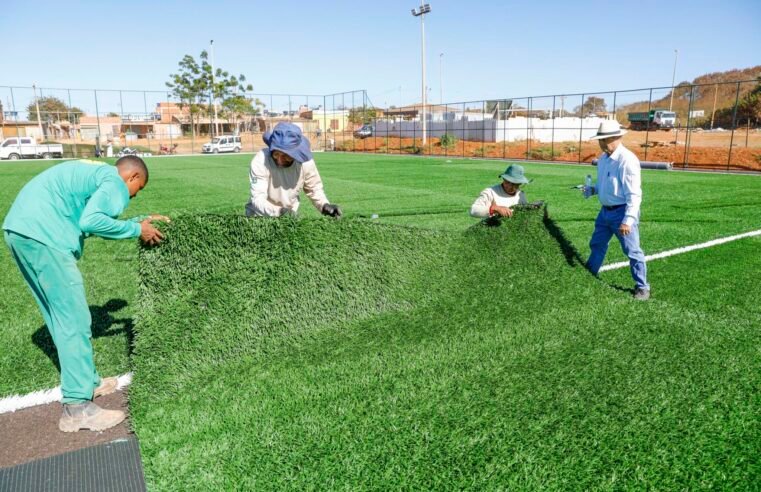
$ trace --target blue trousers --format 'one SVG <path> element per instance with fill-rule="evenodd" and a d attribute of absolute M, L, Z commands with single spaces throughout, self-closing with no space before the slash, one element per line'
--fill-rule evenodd
<path fill-rule="evenodd" d="M 618 230 L 624 218 L 626 206 L 623 206 L 612 210 L 608 210 L 602 207 L 595 221 L 595 228 L 590 243 L 591 254 L 586 265 L 594 275 L 598 274 L 606 255 L 610 239 L 614 234 L 618 239 L 624 253 L 629 259 L 631 274 L 637 288 L 649 289 L 650 287 L 647 281 L 647 271 L 644 252 L 641 250 L 638 225 L 638 219 L 632 224 L 630 233 L 624 237 Z"/>

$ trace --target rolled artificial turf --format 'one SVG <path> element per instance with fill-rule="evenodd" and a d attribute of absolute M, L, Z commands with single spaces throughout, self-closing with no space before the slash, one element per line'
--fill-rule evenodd
<path fill-rule="evenodd" d="M 129 395 L 132 420 L 140 440 L 149 488 L 158 490 L 221 489 L 508 489 L 749 488 L 759 476 L 760 432 L 759 369 L 757 319 L 657 301 L 642 303 L 590 276 L 556 224 L 540 210 L 521 210 L 497 227 L 475 226 L 464 232 L 423 230 L 380 224 L 370 220 L 280 220 L 200 215 L 176 218 L 167 229 L 166 243 L 140 253 L 141 280 L 133 361 L 135 379 Z"/>

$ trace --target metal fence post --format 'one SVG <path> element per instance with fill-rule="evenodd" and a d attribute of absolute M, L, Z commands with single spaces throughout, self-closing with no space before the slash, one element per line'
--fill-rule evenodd
<path fill-rule="evenodd" d="M 527 100 L 526 123 L 526 146 L 527 146 L 525 158 L 528 160 L 531 156 L 531 133 L 530 128 L 531 122 L 532 102 L 533 102 L 530 96 Z"/>
<path fill-rule="evenodd" d="M 170 149 L 170 153 L 173 148 L 173 134 L 172 121 L 171 110 L 170 108 L 169 121 L 169 131 Z M 169 100 L 170 96 L 171 95 L 167 94 L 167 101 Z M 163 120 L 163 114 L 162 116 L 161 114 L 162 118 Z M 180 127 L 181 129 L 181 124 Z"/>
<path fill-rule="evenodd" d="M 647 120 L 646 126 L 646 130 L 645 151 L 644 160 L 647 160 L 647 155 L 649 148 L 649 139 L 650 121 L 648 116 L 648 122 Z M 649 92 L 648 107 L 648 115 L 650 113 L 652 104 L 652 99 L 653 89 L 651 88 Z"/>
<path fill-rule="evenodd" d="M 95 150 L 99 158 L 101 153 L 100 151 L 101 131 L 101 126 L 99 116 L 99 110 L 98 103 L 97 90 L 93 90 L 94 94 L 95 103 L 96 111 L 97 133 L 97 139 L 96 143 Z"/>
<path fill-rule="evenodd" d="M 582 154 L 581 150 L 582 144 L 583 126 L 584 106 L 584 101 L 585 95 L 582 93 L 580 110 L 581 114 L 580 118 L 580 131 L 579 138 L 578 155 L 577 162 L 580 163 L 582 162 L 581 156 Z"/>
<path fill-rule="evenodd" d="M 733 110 L 732 126 L 732 130 L 728 155 L 727 166 L 727 170 L 729 170 L 731 163 L 731 158 L 733 142 L 736 124 L 737 110 L 739 101 L 740 83 L 741 82 L 737 82 L 736 87 L 736 98 Z"/>
<path fill-rule="evenodd" d="M 69 137 L 71 137 L 71 131 L 72 127 L 74 128 L 73 149 L 73 157 L 77 157 L 76 134 L 76 127 L 72 120 L 72 116 L 71 108 L 73 107 L 71 99 L 71 90 L 67 88 L 68 102 L 68 113 L 67 111 L 70 127 L 69 125 L 70 131 Z M 76 116 L 74 119 L 76 120 Z"/>
<path fill-rule="evenodd" d="M 12 109 L 14 116 L 14 122 L 15 122 L 17 142 L 20 142 L 19 138 L 21 137 L 19 128 L 18 123 L 18 112 L 15 106 L 15 99 L 13 91 L 13 87 L 10 87 L 10 93 L 11 97 Z"/>
<path fill-rule="evenodd" d="M 693 84 L 690 91 L 690 99 L 688 107 L 687 122 L 685 137 L 685 146 L 684 163 L 684 167 L 687 168 L 689 161 L 689 148 L 691 140 L 691 132 L 690 130 L 691 116 L 693 109 L 694 95 L 694 91 L 695 87 Z"/>
<path fill-rule="evenodd" d="M 486 111 L 486 102 L 484 99 L 482 102 L 482 114 L 481 118 L 482 136 L 481 156 L 482 158 L 486 157 L 487 152 L 486 151 L 486 121 L 485 117 Z"/>
<path fill-rule="evenodd" d="M 466 123 L 465 119 L 465 115 L 466 103 L 463 102 L 463 110 L 461 119 L 462 137 L 462 157 L 464 160 L 465 156 L 465 150 L 466 144 L 465 146 L 466 139 L 464 138 L 466 133 L 465 125 Z"/>
<path fill-rule="evenodd" d="M 124 112 L 122 92 L 123 91 L 119 90 L 119 97 L 120 113 L 119 136 L 120 139 L 122 131 L 122 126 L 124 122 Z M 125 147 L 128 147 L 127 143 L 128 141 L 127 137 L 128 133 L 132 133 L 132 128 L 131 121 L 130 119 L 129 130 L 123 132 L 125 135 L 125 142 L 124 140 Z"/>
<path fill-rule="evenodd" d="M 503 132 L 503 160 L 507 159 L 506 152 L 506 135 L 505 135 L 507 123 L 507 118 L 504 119 L 505 123 L 501 124 Z M 497 112 L 497 117 L 498 115 L 497 122 L 503 121 L 500 116 L 500 110 L 498 107 Z M 503 110 L 506 111 L 507 109 L 507 102 L 506 98 L 503 102 Z M 495 131 L 495 139 L 496 137 L 496 129 Z"/>
<path fill-rule="evenodd" d="M 556 96 L 553 96 L 553 100 L 551 118 L 552 122 L 551 129 L 551 152 L 552 160 L 555 161 L 554 143 L 555 145 L 554 137 L 555 123 L 554 118 L 555 120 L 556 100 Z"/>
<path fill-rule="evenodd" d="M 145 118 L 148 119 L 147 100 L 146 93 L 147 92 L 143 91 L 144 106 L 144 110 Z M 150 134 L 146 134 L 146 140 L 148 141 L 148 145 L 149 151 L 153 152 L 151 145 L 151 141 Z M 151 115 L 150 121 L 153 122 L 155 121 L 153 117 Z M 151 128 L 153 128 L 153 124 L 152 123 Z"/>

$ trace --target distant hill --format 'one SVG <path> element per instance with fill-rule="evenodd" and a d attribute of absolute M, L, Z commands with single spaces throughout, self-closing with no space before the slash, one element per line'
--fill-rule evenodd
<path fill-rule="evenodd" d="M 740 100 L 754 88 L 758 85 L 758 80 L 761 76 L 761 65 L 749 68 L 710 73 L 697 77 L 691 82 L 685 81 L 678 84 L 674 90 L 673 110 L 677 113 L 678 119 L 685 122 L 690 108 L 690 91 L 694 91 L 692 110 L 703 110 L 705 115 L 694 123 L 701 124 L 700 120 L 709 121 L 714 107 L 714 98 L 716 111 L 725 117 L 728 109 L 733 107 L 737 98 L 737 82 L 752 81 L 740 84 L 739 95 Z M 651 109 L 663 109 L 669 107 L 671 95 L 671 91 L 665 91 L 665 95 L 658 94 L 658 98 L 654 98 L 650 105 L 647 100 L 624 105 L 617 108 L 618 120 L 625 124 L 627 112 L 644 111 Z"/>

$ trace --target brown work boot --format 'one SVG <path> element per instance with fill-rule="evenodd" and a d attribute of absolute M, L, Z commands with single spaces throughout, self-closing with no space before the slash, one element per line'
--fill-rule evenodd
<path fill-rule="evenodd" d="M 80 404 L 64 404 L 62 416 L 59 421 L 59 429 L 64 432 L 75 432 L 80 430 L 87 429 L 94 431 L 102 431 L 113 427 L 122 422 L 125 418 L 125 412 L 118 410 L 110 410 L 104 409 L 92 402 L 87 402 Z"/>
<path fill-rule="evenodd" d="M 93 398 L 110 394 L 116 391 L 118 382 L 116 377 L 110 377 L 108 378 L 101 378 L 100 384 L 94 391 Z"/>

